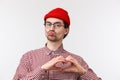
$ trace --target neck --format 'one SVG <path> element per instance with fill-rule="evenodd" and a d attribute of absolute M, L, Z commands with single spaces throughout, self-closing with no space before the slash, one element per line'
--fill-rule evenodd
<path fill-rule="evenodd" d="M 59 48 L 62 43 L 62 41 L 58 42 L 55 42 L 47 41 L 47 46 L 50 50 L 55 51 Z"/>

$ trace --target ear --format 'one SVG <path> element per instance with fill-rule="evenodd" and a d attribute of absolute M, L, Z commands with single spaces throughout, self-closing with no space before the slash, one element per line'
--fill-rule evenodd
<path fill-rule="evenodd" d="M 70 33 L 69 32 L 69 28 L 66 28 L 65 33 L 66 34 Z"/>

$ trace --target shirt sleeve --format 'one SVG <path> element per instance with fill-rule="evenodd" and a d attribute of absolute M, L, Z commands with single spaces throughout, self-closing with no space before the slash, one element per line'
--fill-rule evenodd
<path fill-rule="evenodd" d="M 82 78 L 79 80 L 83 79 L 81 80 L 103 80 L 97 76 L 92 70 L 92 69 L 89 68 L 85 74 L 79 77 Z"/>
<path fill-rule="evenodd" d="M 48 76 L 48 72 L 42 69 L 41 70 L 41 66 L 38 66 L 36 69 L 32 70 L 31 67 L 30 59 L 28 54 L 24 54 L 26 55 L 23 55 L 20 61 L 20 63 L 18 67 L 14 76 L 13 80 L 41 80 L 46 79 L 47 80 Z"/>
<path fill-rule="evenodd" d="M 91 69 L 85 61 L 81 58 L 79 61 L 80 61 L 80 63 L 87 71 L 85 74 L 81 75 L 80 76 L 78 80 L 103 80 L 101 78 L 97 76 L 95 72 Z"/>

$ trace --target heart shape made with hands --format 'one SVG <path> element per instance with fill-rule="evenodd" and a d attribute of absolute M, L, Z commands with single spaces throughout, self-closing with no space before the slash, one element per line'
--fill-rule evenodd
<path fill-rule="evenodd" d="M 58 62 L 58 64 L 57 62 L 55 66 L 58 68 L 63 69 L 64 69 L 69 67 L 73 65 L 72 64 L 71 62 Z"/>

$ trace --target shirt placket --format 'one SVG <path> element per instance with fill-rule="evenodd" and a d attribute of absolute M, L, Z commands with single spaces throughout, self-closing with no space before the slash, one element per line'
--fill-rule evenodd
<path fill-rule="evenodd" d="M 54 75 L 55 71 L 56 70 L 51 70 L 49 71 L 48 72 L 49 76 L 49 80 L 57 80 L 59 79 L 55 79 L 55 73 Z M 51 59 L 55 57 L 60 56 L 59 54 L 54 51 L 51 51 L 50 56 Z"/>
<path fill-rule="evenodd" d="M 48 71 L 44 71 L 42 75 L 41 73 L 41 76 L 42 80 L 49 80 L 49 79 L 48 75 L 49 77 Z"/>

